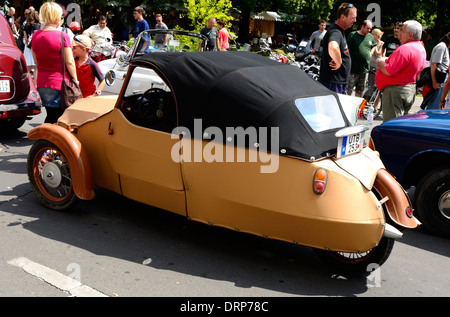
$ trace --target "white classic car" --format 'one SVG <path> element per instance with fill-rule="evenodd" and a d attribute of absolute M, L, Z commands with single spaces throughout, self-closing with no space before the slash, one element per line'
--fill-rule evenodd
<path fill-rule="evenodd" d="M 200 50 L 203 51 L 207 41 L 206 37 L 198 33 L 180 30 L 165 30 L 153 29 L 142 32 L 134 42 L 133 46 L 127 53 L 123 52 L 118 53 L 116 58 L 107 59 L 97 63 L 106 79 L 106 84 L 103 91 L 112 94 L 119 94 L 128 70 L 129 63 L 132 58 L 141 54 L 138 49 L 145 36 L 150 36 L 150 53 L 161 53 L 179 51 L 196 51 Z M 134 75 L 136 91 L 140 91 L 139 86 L 139 82 L 145 83 L 146 88 L 148 85 L 148 81 L 152 81 L 152 87 L 167 90 L 165 83 L 152 69 L 144 68 L 139 68 Z M 167 39 L 164 40 L 166 44 L 157 44 L 156 38 L 160 37 L 164 37 L 168 34 Z"/>

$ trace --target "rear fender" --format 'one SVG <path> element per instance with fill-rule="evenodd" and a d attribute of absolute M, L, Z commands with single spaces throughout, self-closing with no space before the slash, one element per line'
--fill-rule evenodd
<path fill-rule="evenodd" d="M 381 195 L 381 202 L 385 205 L 387 213 L 394 223 L 405 228 L 416 228 L 419 224 L 412 213 L 411 203 L 407 194 L 400 184 L 384 169 L 380 169 L 378 172 L 373 186 L 377 192 Z"/>
<path fill-rule="evenodd" d="M 87 155 L 79 140 L 70 132 L 64 128 L 54 124 L 44 123 L 28 132 L 28 138 L 34 140 L 45 139 L 55 144 L 64 154 L 68 161 L 71 172 L 73 188 L 76 195 L 81 199 L 88 200 L 94 198 L 91 170 Z"/>

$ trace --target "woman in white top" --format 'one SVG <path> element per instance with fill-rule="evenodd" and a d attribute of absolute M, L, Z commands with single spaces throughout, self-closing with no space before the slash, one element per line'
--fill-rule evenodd
<path fill-rule="evenodd" d="M 382 41 L 381 40 L 383 33 L 380 29 L 373 29 L 372 32 L 371 32 L 373 36 L 376 43 L 376 45 L 371 49 L 370 66 L 370 70 L 368 78 L 368 83 L 370 88 L 375 88 L 375 75 L 377 71 L 377 62 L 378 58 L 382 57 L 383 51 L 383 46 L 384 42 Z M 374 109 L 377 110 L 378 108 L 379 103 L 380 99 L 380 95 L 378 97 L 374 104 Z"/>
<path fill-rule="evenodd" d="M 376 44 L 377 45 L 373 47 L 371 51 L 370 66 L 372 68 L 377 68 L 377 62 L 378 58 L 382 56 L 384 42 L 382 41 L 381 40 L 383 33 L 380 29 L 373 29 L 372 32 L 371 32 L 375 40 Z"/>

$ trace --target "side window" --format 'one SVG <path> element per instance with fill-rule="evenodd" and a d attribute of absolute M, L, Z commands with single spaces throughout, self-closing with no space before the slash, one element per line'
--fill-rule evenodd
<path fill-rule="evenodd" d="M 124 94 L 124 104 L 121 109 L 126 118 L 132 123 L 139 126 L 147 128 L 170 133 L 177 125 L 176 106 L 172 92 L 164 82 L 153 70 L 141 67 L 137 67 L 132 70 L 133 72 Z"/>
<path fill-rule="evenodd" d="M 152 69 L 140 67 L 136 67 L 133 71 L 132 76 L 129 82 L 126 90 L 124 95 L 126 98 L 138 94 L 143 93 L 149 89 L 154 88 L 158 88 L 166 90 L 169 90 L 165 83 Z"/>

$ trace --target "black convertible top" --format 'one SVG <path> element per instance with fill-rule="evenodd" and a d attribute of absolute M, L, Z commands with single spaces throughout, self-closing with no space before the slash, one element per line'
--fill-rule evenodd
<path fill-rule="evenodd" d="M 225 136 L 226 127 L 241 127 L 245 129 L 249 127 L 267 127 L 269 131 L 274 127 L 279 127 L 279 147 L 281 154 L 299 157 L 310 160 L 318 159 L 336 152 L 337 141 L 334 135 L 338 128 L 317 133 L 308 124 L 294 103 L 297 98 L 328 95 L 334 95 L 338 103 L 346 126 L 350 126 L 336 94 L 312 79 L 299 68 L 277 62 L 250 52 L 168 52 L 166 53 L 151 53 L 136 57 L 131 61 L 131 65 L 149 67 L 149 62 L 158 74 L 167 81 L 175 96 L 178 109 L 179 124 L 194 132 L 194 119 L 202 119 L 202 128 L 219 127 Z"/>

